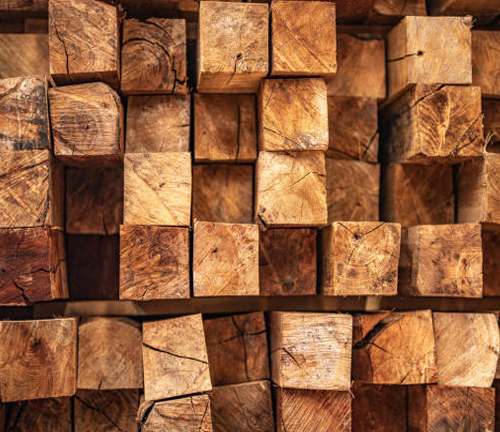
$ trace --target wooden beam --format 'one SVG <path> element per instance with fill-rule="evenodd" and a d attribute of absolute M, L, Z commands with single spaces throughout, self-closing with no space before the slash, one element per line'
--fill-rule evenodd
<path fill-rule="evenodd" d="M 24 20 L 24 33 L 43 34 L 48 34 L 48 18 L 29 18 Z"/>
<path fill-rule="evenodd" d="M 433 0 L 429 5 L 429 14 L 434 15 L 459 16 L 460 15 L 473 15 L 479 25 L 485 25 L 494 21 L 498 17 L 500 4 L 498 0 Z"/>
<path fill-rule="evenodd" d="M 9 19 L 14 18 L 39 17 L 47 16 L 48 10 L 48 0 L 32 0 L 28 2 L 21 0 L 0 0 L 0 17 Z"/>
<path fill-rule="evenodd" d="M 406 16 L 423 16 L 427 15 L 426 0 L 376 0 L 372 8 L 369 12 L 365 21 L 365 23 L 374 24 L 396 24 Z"/>
<path fill-rule="evenodd" d="M 0 79 L 21 77 L 22 76 L 35 76 L 49 74 L 49 57 L 48 36 L 45 34 L 18 34 L 9 33 L 5 34 L 0 34 L 0 44 L 3 48 L 0 51 Z"/>
<path fill-rule="evenodd" d="M 482 98 L 482 107 L 484 116 L 483 121 L 485 142 L 487 150 L 495 153 L 500 143 L 500 100 Z"/>
<path fill-rule="evenodd" d="M 482 229 L 482 238 L 483 272 L 483 296 L 500 297 L 500 263 L 497 258 L 500 253 L 500 233 L 493 231 Z"/>
<path fill-rule="evenodd" d="M 483 97 L 491 97 L 495 98 L 500 96 L 500 79 L 496 74 L 492 72 L 497 70 L 497 65 L 500 60 L 500 39 L 499 32 L 493 31 L 472 31 L 472 74 L 473 84 L 480 87 Z M 500 4 L 500 2 L 497 6 L 497 14 Z"/>

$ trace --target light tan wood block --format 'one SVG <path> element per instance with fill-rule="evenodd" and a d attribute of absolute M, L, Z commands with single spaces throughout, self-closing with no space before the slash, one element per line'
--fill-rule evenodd
<path fill-rule="evenodd" d="M 35 76 L 49 74 L 49 47 L 47 34 L 27 34 L 5 33 L 0 35 L 0 44 L 3 48 L 0 51 L 0 79 L 11 78 L 15 78 L 23 76 Z"/>
<path fill-rule="evenodd" d="M 494 31 L 472 31 L 472 76 L 473 84 L 480 87 L 483 97 L 491 97 L 496 98 L 500 97 L 500 32 Z"/>

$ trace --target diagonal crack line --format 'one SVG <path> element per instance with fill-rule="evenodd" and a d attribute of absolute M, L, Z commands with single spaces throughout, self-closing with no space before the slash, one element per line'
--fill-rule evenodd
<path fill-rule="evenodd" d="M 25 293 L 25 290 L 19 285 L 18 285 L 16 281 L 12 278 L 11 280 L 13 284 L 19 291 L 21 296 L 24 301 L 28 306 L 33 304 L 33 303 L 28 297 Z"/>
<path fill-rule="evenodd" d="M 190 360 L 198 362 L 205 364 L 208 364 L 208 362 L 192 357 L 179 355 L 159 348 L 154 347 L 144 342 L 143 341 L 142 345 L 147 348 L 157 352 L 164 353 L 178 358 Z"/>
<path fill-rule="evenodd" d="M 71 83 L 73 83 L 73 78 L 72 80 L 71 74 L 69 70 L 69 56 L 66 45 L 65 41 L 62 39 L 57 28 L 57 26 L 54 19 L 53 23 L 55 32 L 57 37 L 61 43 L 63 47 L 65 53 L 66 61 L 66 71 L 67 73 Z"/>
<path fill-rule="evenodd" d="M 417 53 L 413 53 L 407 54 L 403 56 L 392 59 L 387 59 L 387 62 L 395 62 L 403 60 L 409 57 L 420 56 L 421 56 L 425 53 L 422 51 L 418 51 Z"/>

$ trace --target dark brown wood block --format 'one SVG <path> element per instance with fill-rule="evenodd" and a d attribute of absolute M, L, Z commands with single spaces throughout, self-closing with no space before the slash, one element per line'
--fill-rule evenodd
<path fill-rule="evenodd" d="M 38 16 L 46 16 L 48 11 L 48 0 L 33 0 L 29 1 L 21 0 L 0 0 L 0 17 L 10 18 Z"/>
<path fill-rule="evenodd" d="M 194 165 L 193 170 L 193 220 L 217 222 L 251 223 L 253 216 L 253 165 L 224 165 L 214 164 L 212 165 Z"/>
<path fill-rule="evenodd" d="M 255 95 L 236 95 L 206 94 L 196 93 L 194 97 L 194 154 L 196 162 L 254 162 L 257 156 L 256 107 Z"/>
<path fill-rule="evenodd" d="M 127 100 L 126 145 L 125 152 L 131 153 L 189 152 L 190 135 L 190 95 L 156 95 L 154 96 L 130 96 Z"/>
<path fill-rule="evenodd" d="M 482 98 L 482 106 L 484 117 L 483 119 L 484 135 L 487 151 L 499 153 L 500 135 L 500 101 L 495 99 L 490 99 Z"/>
<path fill-rule="evenodd" d="M 407 432 L 407 386 L 387 386 L 367 384 L 363 384 L 355 382 L 351 390 L 353 395 L 352 402 L 352 432 Z"/>
<path fill-rule="evenodd" d="M 47 82 L 45 76 L 25 77 L 5 79 L 0 81 L 0 98 L 2 102 L 0 106 L 0 151 L 27 150 L 50 148 L 50 138 L 47 96 Z"/>
<path fill-rule="evenodd" d="M 89 83 L 70 86 L 56 87 L 49 90 L 49 97 L 52 129 L 55 155 L 64 162 L 69 164 L 106 165 L 120 162 L 123 151 L 123 110 L 119 96 L 114 90 L 104 83 Z"/>
<path fill-rule="evenodd" d="M 368 14 L 364 22 L 368 24 L 397 24 L 400 20 L 406 16 L 426 16 L 427 14 L 426 0 L 376 0 Z"/>
<path fill-rule="evenodd" d="M 445 165 L 431 164 L 427 165 L 409 164 L 389 164 L 383 167 L 381 185 L 381 216 L 382 220 L 400 223 L 404 227 L 410 227 L 416 225 L 453 223 L 455 219 L 454 211 L 455 203 L 453 180 L 453 169 L 451 165 Z"/>
<path fill-rule="evenodd" d="M 500 6 L 499 0 L 434 0 L 428 4 L 430 14 L 433 15 L 458 16 L 465 15 L 473 15 L 478 25 L 486 25 L 496 20 Z"/>
<path fill-rule="evenodd" d="M 376 0 L 362 0 L 358 1 L 346 0 L 338 0 L 335 2 L 336 8 L 337 23 L 342 24 L 354 24 L 362 22 L 366 17 L 373 6 Z"/>
<path fill-rule="evenodd" d="M 472 76 L 473 84 L 481 88 L 481 93 L 483 97 L 500 97 L 500 80 L 498 64 L 500 61 L 500 33 L 496 31 L 472 31 Z M 500 8 L 500 2 L 497 6 L 497 15 Z"/>
<path fill-rule="evenodd" d="M 93 81 L 104 81 L 117 89 L 120 75 L 119 22 L 117 7 L 99 0 L 49 0 L 49 33 L 50 73 L 58 85 L 62 85 Z"/>
<path fill-rule="evenodd" d="M 109 235 L 118 234 L 123 217 L 123 170 L 119 168 L 96 168 L 78 169 L 68 168 L 66 172 L 66 234 L 82 234 Z"/>
<path fill-rule="evenodd" d="M 139 395 L 137 390 L 119 390 L 103 391 L 79 390 L 74 398 L 74 432 L 137 432 L 137 426 L 136 415 L 139 403 Z"/>
<path fill-rule="evenodd" d="M 341 221 L 379 221 L 379 215 L 380 165 L 361 161 L 345 160 L 339 160 L 326 158 L 326 181 L 328 216 L 328 222 Z"/>
<path fill-rule="evenodd" d="M 500 297 L 500 263 L 497 257 L 500 255 L 500 233 L 493 231 L 489 231 L 482 229 L 482 236 L 483 274 L 483 296 L 487 297 L 494 296 Z"/>
<path fill-rule="evenodd" d="M 313 229 L 271 229 L 259 232 L 259 272 L 260 294 L 265 296 L 298 295 L 316 295 L 316 275 L 317 271 L 316 256 L 317 231 Z"/>
<path fill-rule="evenodd" d="M 18 402 L 11 405 L 5 424 L 5 429 L 1 428 L 2 432 L 29 432 L 33 431 L 44 432 L 72 432 L 71 398 L 65 397 L 63 398 L 52 398 Z"/>
<path fill-rule="evenodd" d="M 149 18 L 143 21 L 135 19 L 126 19 L 123 24 L 123 33 L 121 63 L 121 91 L 125 94 L 149 94 L 147 93 L 183 94 L 187 93 L 186 26 L 185 20 L 160 18 Z"/>
<path fill-rule="evenodd" d="M 209 365 L 212 384 L 218 386 L 261 380 L 269 378 L 269 363 L 267 337 L 265 319 L 262 312 L 254 312 L 254 313 L 226 316 L 218 318 L 209 318 L 204 320 L 204 327 Z"/>
<path fill-rule="evenodd" d="M 0 51 L 0 79 L 11 78 L 15 78 L 23 76 L 36 76 L 45 74 L 49 75 L 49 57 L 48 34 L 15 34 L 10 32 L 5 34 L 0 34 L 0 45 L 3 47 Z"/>
<path fill-rule="evenodd" d="M 495 390 L 490 388 L 453 387 L 439 386 L 409 386 L 408 391 L 408 421 L 409 431 L 420 432 L 438 432 L 442 431 L 471 432 L 493 431 L 495 422 Z"/>
<path fill-rule="evenodd" d="M 100 390 L 129 389 L 138 389 L 143 387 L 142 348 L 141 350 L 142 336 L 140 325 L 136 322 L 126 318 L 89 318 L 80 323 L 78 331 L 78 381 L 77 385 L 79 389 Z"/>
<path fill-rule="evenodd" d="M 41 227 L 37 228 L 0 229 L 0 305 L 30 305 L 37 302 L 46 301 L 63 298 L 68 298 L 68 290 L 65 254 L 64 235 L 61 231 Z"/>
<path fill-rule="evenodd" d="M 0 228 L 13 228 L 50 226 L 56 228 L 63 228 L 62 208 L 63 196 L 63 179 L 61 167 L 48 150 L 27 150 L 20 152 L 9 152 L 3 153 L 0 162 L 0 214 Z"/>
<path fill-rule="evenodd" d="M 120 300 L 146 301 L 151 300 L 180 298 L 190 298 L 189 232 L 187 228 L 131 225 L 121 225 L 120 230 Z"/>
<path fill-rule="evenodd" d="M 211 412 L 214 432 L 231 432 L 235 431 L 244 432 L 275 432 L 274 423 L 270 381 L 255 381 L 255 382 L 245 383 L 218 387 L 214 387 L 210 396 L 211 406 Z"/>
<path fill-rule="evenodd" d="M 44 34 L 48 34 L 48 18 L 28 18 L 24 20 L 24 33 Z"/>
<path fill-rule="evenodd" d="M 318 432 L 351 432 L 351 396 L 349 392 L 308 390 L 279 388 L 276 391 L 276 423 L 278 432 L 302 432 L 306 430 Z"/>
<path fill-rule="evenodd" d="M 72 396 L 76 390 L 76 368 L 77 320 L 73 318 L 24 321 L 0 321 L 0 338 L 3 348 L 0 352 L 0 390 L 3 402 L 11 402 L 32 399 L 67 396 Z"/>

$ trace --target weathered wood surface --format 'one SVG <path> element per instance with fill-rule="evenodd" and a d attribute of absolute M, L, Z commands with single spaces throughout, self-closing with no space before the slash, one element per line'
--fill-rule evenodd
<path fill-rule="evenodd" d="M 211 164 L 209 165 L 193 165 L 193 204 L 193 220 L 217 222 L 251 223 L 253 219 L 253 165 L 233 165 Z"/>
<path fill-rule="evenodd" d="M 124 20 L 121 60 L 121 91 L 125 94 L 149 94 L 154 93 L 177 94 L 187 94 L 186 24 L 185 20 L 160 18 L 149 18 L 145 20 L 130 19 Z"/>
<path fill-rule="evenodd" d="M 262 312 L 252 312 L 254 313 L 233 315 L 215 318 L 210 318 L 203 320 L 211 380 L 213 386 L 220 386 L 245 382 L 269 379 L 270 375 L 266 325 L 264 316 Z"/>
<path fill-rule="evenodd" d="M 278 388 L 276 391 L 276 424 L 278 432 L 301 432 L 305 430 L 320 432 L 351 432 L 351 396 L 348 392 Z"/>
<path fill-rule="evenodd" d="M 411 84 L 470 84 L 472 80 L 471 51 L 471 33 L 472 17 L 429 17 L 407 16 L 389 33 L 387 40 L 387 52 L 388 94 L 392 97 L 404 90 Z"/>
<path fill-rule="evenodd" d="M 3 402 L 8 402 L 51 397 L 71 396 L 76 392 L 77 356 L 77 320 L 73 318 L 24 321 L 0 321 L 0 338 L 3 348 L 0 352 L 0 390 Z"/>
<path fill-rule="evenodd" d="M 431 311 L 426 310 L 411 312 L 378 313 L 374 315 L 362 314 L 354 316 L 353 357 L 353 378 L 357 381 L 375 384 L 400 384 L 404 385 L 434 383 L 438 382 L 438 373 L 436 362 L 432 315 Z"/>
<path fill-rule="evenodd" d="M 0 98 L 2 102 L 0 106 L 0 151 L 29 150 L 50 148 L 51 144 L 47 97 L 47 82 L 45 77 L 41 76 L 34 77 L 21 77 L 0 80 Z"/>
<path fill-rule="evenodd" d="M 278 228 L 259 232 L 259 273 L 260 295 L 269 296 L 312 295 L 316 294 L 317 256 L 316 252 L 317 242 L 317 231 L 313 229 L 282 229 Z"/>
<path fill-rule="evenodd" d="M 35 228 L 7 229 L 0 229 L 0 305 L 32 305 L 33 303 L 63 298 L 68 298 L 68 289 L 65 256 L 64 234 L 60 231 L 42 227 Z"/>
<path fill-rule="evenodd" d="M 381 114 L 381 136 L 383 153 L 382 158 L 387 162 L 428 163 L 438 162 L 447 163 L 456 163 L 469 159 L 482 157 L 484 150 L 484 144 L 482 124 L 481 95 L 481 87 L 473 86 L 464 86 L 432 85 L 417 84 L 410 86 L 408 90 L 383 110 Z"/>
<path fill-rule="evenodd" d="M 68 168 L 66 172 L 66 224 L 65 232 L 69 234 L 81 234 L 110 235 L 117 234 L 123 218 L 123 170 L 119 168 L 92 168 L 80 169 Z"/>
<path fill-rule="evenodd" d="M 123 110 L 119 96 L 114 90 L 104 83 L 89 83 L 69 86 L 57 87 L 49 89 L 49 98 L 52 129 L 55 155 L 63 161 L 70 164 L 92 164 L 105 165 L 119 162 L 122 154 L 124 145 L 123 134 Z"/>
<path fill-rule="evenodd" d="M 330 2 L 312 1 L 275 1 L 270 4 L 271 24 L 271 76 L 332 76 L 336 73 L 337 67 L 336 21 L 335 4 Z"/>
<path fill-rule="evenodd" d="M 498 259 L 500 252 L 500 233 L 493 231 L 482 229 L 482 243 L 483 265 L 483 296 L 500 296 L 500 262 Z"/>
<path fill-rule="evenodd" d="M 200 314 L 143 323 L 143 337 L 144 391 L 145 400 L 150 401 L 192 394 L 211 390 L 211 385 L 206 347 L 202 319 Z"/>
<path fill-rule="evenodd" d="M 21 34 L 7 33 L 5 34 L 0 34 L 0 44 L 3 48 L 0 51 L 0 79 L 21 77 L 22 76 L 36 76 L 45 74 L 49 75 L 49 57 L 48 36 L 45 34 Z"/>
<path fill-rule="evenodd" d="M 400 274 L 400 292 L 405 296 L 450 297 L 475 298 L 482 297 L 483 287 L 483 260 L 481 230 L 480 224 L 451 224 L 447 225 L 420 225 L 409 228 L 403 241 Z"/>
<path fill-rule="evenodd" d="M 190 96 L 182 95 L 157 95 L 153 96 L 131 96 L 127 98 L 126 153 L 150 153 L 173 152 L 189 152 L 190 128 Z"/>
<path fill-rule="evenodd" d="M 398 286 L 398 267 L 401 237 L 401 228 L 399 224 L 380 222 L 335 222 L 322 231 L 322 279 L 321 294 L 326 295 L 342 296 L 379 295 L 396 295 Z"/>
<path fill-rule="evenodd" d="M 379 221 L 379 216 L 380 165 L 369 163 L 363 161 L 341 160 L 326 158 L 326 187 L 327 197 L 328 219 L 329 223 L 336 221 Z"/>
<path fill-rule="evenodd" d="M 81 82 L 98 81 L 105 82 L 118 89 L 120 76 L 119 21 L 117 7 L 98 0 L 49 0 L 49 37 L 50 73 L 58 85 L 63 85 Z"/>
<path fill-rule="evenodd" d="M 270 316 L 270 332 L 272 379 L 275 384 L 281 387 L 314 390 L 346 390 L 350 389 L 351 363 L 352 319 L 350 315 L 331 313 L 272 312 Z"/>
<path fill-rule="evenodd" d="M 345 34 L 338 34 L 337 39 L 337 59 L 338 63 L 336 75 L 331 79 L 327 79 L 327 90 L 329 96 L 365 97 L 369 98 L 384 99 L 386 96 L 386 87 L 385 44 L 383 40 L 376 39 L 372 39 L 361 36 Z"/>
<path fill-rule="evenodd" d="M 253 162 L 257 157 L 256 106 L 255 95 L 236 95 L 206 94 L 196 93 L 194 97 L 194 154 L 196 162 Z"/>
<path fill-rule="evenodd" d="M 189 262 L 190 250 L 189 233 L 187 228 L 132 225 L 121 225 L 120 230 L 120 300 L 144 301 L 165 299 L 190 298 L 190 269 Z"/>
<path fill-rule="evenodd" d="M 226 296 L 259 295 L 259 270 L 258 266 L 259 260 L 259 234 L 257 225 L 214 222 L 201 222 L 195 221 L 194 226 L 193 249 L 193 290 L 194 296 Z"/>
<path fill-rule="evenodd" d="M 190 154 L 186 152 L 176 153 L 126 154 L 124 158 L 124 224 L 189 226 L 191 219 L 191 191 L 192 183 Z"/>
<path fill-rule="evenodd" d="M 317 226 L 327 225 L 326 185 L 325 180 L 325 158 L 323 152 L 313 152 L 290 153 L 282 152 L 260 152 L 256 166 L 255 183 L 255 219 L 262 227 Z"/>
<path fill-rule="evenodd" d="M 499 357 L 500 339 L 497 318 L 494 313 L 454 313 L 434 312 L 433 316 L 436 347 L 436 355 L 438 371 L 438 383 L 443 385 L 452 386 L 481 387 L 490 387 L 493 383 Z"/>
<path fill-rule="evenodd" d="M 454 209 L 455 203 L 453 180 L 453 169 L 451 165 L 431 164 L 422 165 L 418 164 L 399 164 L 395 163 L 383 166 L 381 182 L 381 219 L 388 221 L 400 223 L 403 227 L 410 227 L 415 225 L 450 224 L 455 221 Z"/>
<path fill-rule="evenodd" d="M 0 228 L 8 228 L 49 226 L 63 228 L 63 180 L 61 167 L 48 150 L 28 150 L 21 152 L 9 152 L 3 153 L 0 162 L 0 214 Z"/>
<path fill-rule="evenodd" d="M 329 141 L 328 136 L 328 108 L 326 87 L 323 79 L 313 78 L 305 78 L 301 79 L 267 79 L 262 81 L 258 96 L 259 126 L 259 151 L 290 151 L 313 150 L 327 150 Z"/>
<path fill-rule="evenodd" d="M 254 381 L 256 382 L 245 383 L 218 387 L 214 387 L 210 396 L 213 427 L 214 432 L 231 432 L 235 431 L 244 432 L 275 432 L 274 426 L 273 407 L 271 393 L 271 387 L 269 381 Z"/>
<path fill-rule="evenodd" d="M 126 389 L 138 389 L 143 387 L 142 350 L 141 352 L 142 336 L 140 327 L 137 322 L 126 318 L 90 318 L 81 322 L 78 329 L 78 380 L 77 385 L 78 389 L 101 390 Z"/>
<path fill-rule="evenodd" d="M 500 37 L 499 32 L 493 31 L 472 31 L 472 76 L 473 84 L 481 88 L 481 93 L 483 97 L 491 97 L 496 98 L 500 97 L 500 70 L 497 65 L 500 61 Z M 497 14 L 500 14 L 500 2 L 496 7 Z"/>
<path fill-rule="evenodd" d="M 266 76 L 269 68 L 268 37 L 268 4 L 248 4 L 225 2 L 201 2 L 199 10 L 199 21 L 197 87 L 198 91 L 209 93 L 253 93 L 257 91 L 261 79 Z"/>

